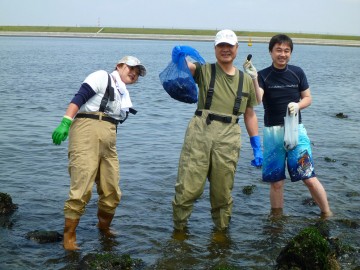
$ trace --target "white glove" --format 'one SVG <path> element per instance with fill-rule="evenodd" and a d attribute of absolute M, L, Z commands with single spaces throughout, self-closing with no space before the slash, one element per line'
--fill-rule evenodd
<path fill-rule="evenodd" d="M 289 113 L 291 114 L 295 114 L 296 115 L 298 113 L 299 109 L 299 104 L 295 102 L 292 102 L 288 104 Z"/>
<path fill-rule="evenodd" d="M 257 78 L 258 76 L 257 70 L 256 69 L 253 65 L 251 61 L 246 60 L 244 64 L 243 63 L 243 67 L 246 74 L 247 73 L 253 80 Z"/>

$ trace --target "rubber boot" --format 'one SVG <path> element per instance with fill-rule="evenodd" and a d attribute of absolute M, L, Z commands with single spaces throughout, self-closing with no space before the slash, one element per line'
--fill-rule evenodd
<path fill-rule="evenodd" d="M 99 209 L 97 214 L 99 222 L 98 222 L 97 226 L 101 232 L 103 232 L 106 236 L 110 237 L 114 237 L 115 235 L 115 233 L 110 230 L 110 225 L 113 219 L 114 215 L 115 214 L 110 214 L 103 211 Z"/>
<path fill-rule="evenodd" d="M 78 250 L 79 248 L 76 243 L 76 227 L 78 226 L 79 220 L 80 219 L 73 219 L 65 218 L 64 234 L 63 239 L 63 243 L 64 249 L 69 250 Z"/>
<path fill-rule="evenodd" d="M 188 239 L 189 237 L 188 231 L 186 230 L 181 230 L 174 228 L 172 235 L 172 238 L 178 241 L 183 241 Z"/>

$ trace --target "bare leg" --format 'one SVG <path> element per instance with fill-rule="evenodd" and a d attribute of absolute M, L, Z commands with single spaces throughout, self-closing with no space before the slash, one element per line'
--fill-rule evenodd
<path fill-rule="evenodd" d="M 274 209 L 282 209 L 284 204 L 283 197 L 283 192 L 284 180 L 280 180 L 282 181 L 279 181 L 271 183 L 270 190 L 270 198 L 271 208 Z"/>
<path fill-rule="evenodd" d="M 320 182 L 316 177 L 314 177 L 303 181 L 308 188 L 310 192 L 312 197 L 319 207 L 321 211 L 321 215 L 326 218 L 327 217 L 332 216 L 332 213 L 329 206 L 325 189 L 324 188 Z"/>
<path fill-rule="evenodd" d="M 283 205 L 284 204 L 283 199 L 283 192 L 284 180 L 282 180 L 277 182 L 271 183 L 270 188 L 270 199 L 271 209 L 269 217 L 274 220 L 277 220 L 283 217 Z"/>

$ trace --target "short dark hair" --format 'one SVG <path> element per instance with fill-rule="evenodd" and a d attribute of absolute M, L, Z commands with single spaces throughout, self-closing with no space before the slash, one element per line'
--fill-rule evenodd
<path fill-rule="evenodd" d="M 279 43 L 281 44 L 283 43 L 287 43 L 290 47 L 292 53 L 293 49 L 293 44 L 292 39 L 288 36 L 284 34 L 279 34 L 272 37 L 269 43 L 269 51 L 271 52 L 274 46 Z"/>

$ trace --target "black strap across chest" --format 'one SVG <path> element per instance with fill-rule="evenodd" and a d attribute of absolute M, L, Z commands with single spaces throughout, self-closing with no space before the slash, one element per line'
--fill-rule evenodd
<path fill-rule="evenodd" d="M 206 98 L 205 105 L 205 109 L 208 110 L 210 109 L 214 92 L 215 79 L 216 73 L 216 68 L 215 63 L 211 64 L 211 77 L 209 87 Z M 244 93 L 242 92 L 243 88 L 243 80 L 244 76 L 243 72 L 239 70 L 239 81 L 237 93 L 237 97 L 236 97 L 233 110 L 233 115 L 237 115 L 239 111 L 241 103 L 242 97 L 244 96 L 248 96 L 248 93 Z"/>
<path fill-rule="evenodd" d="M 99 110 L 100 112 L 104 112 L 107 104 L 110 98 L 110 101 L 114 101 L 114 89 L 111 85 L 111 78 L 109 74 L 108 75 L 108 82 L 106 90 L 104 95 L 101 101 L 100 107 Z"/>
<path fill-rule="evenodd" d="M 109 100 L 112 101 L 114 101 L 114 89 L 111 85 L 111 77 L 108 73 L 108 82 L 107 87 L 105 91 L 105 93 L 101 101 L 100 107 L 99 110 L 100 112 L 104 112 L 106 108 L 106 106 Z M 130 113 L 135 115 L 137 112 L 138 111 L 132 108 L 129 108 L 129 110 L 130 111 L 126 112 L 126 117 L 118 122 L 121 124 L 128 118 L 128 114 Z"/>

